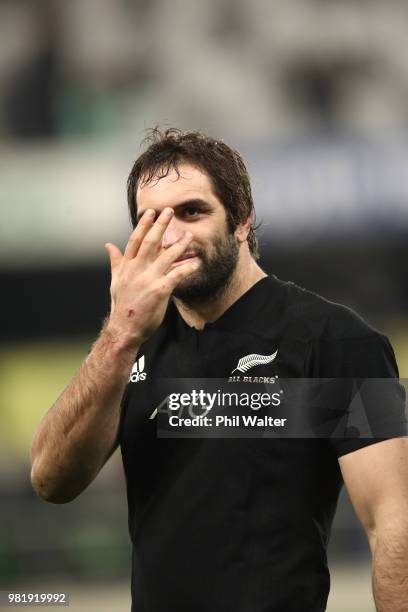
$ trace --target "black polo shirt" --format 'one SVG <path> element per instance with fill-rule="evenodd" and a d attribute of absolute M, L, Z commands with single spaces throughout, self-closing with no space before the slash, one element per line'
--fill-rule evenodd
<path fill-rule="evenodd" d="M 326 607 L 329 585 L 326 549 L 342 481 L 337 457 L 377 441 L 372 439 L 214 438 L 210 437 L 165 439 L 157 436 L 157 420 L 153 415 L 161 392 L 161 378 L 228 378 L 244 355 L 278 355 L 269 363 L 256 365 L 257 376 L 300 377 L 398 377 L 398 371 L 390 342 L 348 308 L 328 301 L 291 283 L 270 276 L 262 279 L 243 295 L 215 322 L 198 331 L 184 323 L 173 303 L 169 304 L 163 324 L 140 349 L 123 398 L 120 440 L 127 485 L 130 536 L 133 544 L 132 584 L 132 611 L 138 612 L 322 612 Z M 389 415 L 399 435 L 406 434 L 402 397 L 401 408 Z"/>

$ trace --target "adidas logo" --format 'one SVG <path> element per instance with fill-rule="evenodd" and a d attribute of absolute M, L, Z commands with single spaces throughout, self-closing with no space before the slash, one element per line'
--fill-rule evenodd
<path fill-rule="evenodd" d="M 144 370 L 145 362 L 145 358 L 143 354 L 134 364 L 131 371 L 129 379 L 129 382 L 136 382 L 145 380 L 147 376 L 147 374 Z"/>

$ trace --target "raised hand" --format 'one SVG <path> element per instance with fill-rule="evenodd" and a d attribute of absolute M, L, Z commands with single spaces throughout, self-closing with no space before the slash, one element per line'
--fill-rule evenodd
<path fill-rule="evenodd" d="M 183 263 L 173 267 L 172 264 L 184 253 L 193 236 L 187 231 L 176 242 L 166 249 L 162 249 L 162 239 L 174 213 L 171 208 L 165 208 L 154 223 L 154 210 L 146 210 L 130 237 L 123 255 L 118 247 L 108 242 L 105 246 L 110 258 L 112 279 L 111 284 L 111 310 L 108 326 L 115 336 L 120 336 L 124 341 L 137 347 L 149 338 L 162 322 L 170 296 L 175 287 L 197 269 L 199 264 L 195 261 Z"/>

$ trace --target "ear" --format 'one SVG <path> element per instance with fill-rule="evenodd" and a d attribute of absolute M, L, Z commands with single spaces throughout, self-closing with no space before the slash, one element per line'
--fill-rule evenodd
<path fill-rule="evenodd" d="M 239 224 L 236 228 L 234 234 L 239 242 L 242 243 L 246 241 L 252 225 L 253 219 L 252 213 L 248 218 L 245 223 Z"/>

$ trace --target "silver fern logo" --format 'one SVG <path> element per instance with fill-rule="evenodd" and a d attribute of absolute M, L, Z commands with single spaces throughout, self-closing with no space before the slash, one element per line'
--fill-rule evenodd
<path fill-rule="evenodd" d="M 238 362 L 237 367 L 233 370 L 231 374 L 237 371 L 244 373 L 256 365 L 267 364 L 271 363 L 276 357 L 278 353 L 277 349 L 273 354 L 269 355 L 250 354 L 241 358 Z"/>

